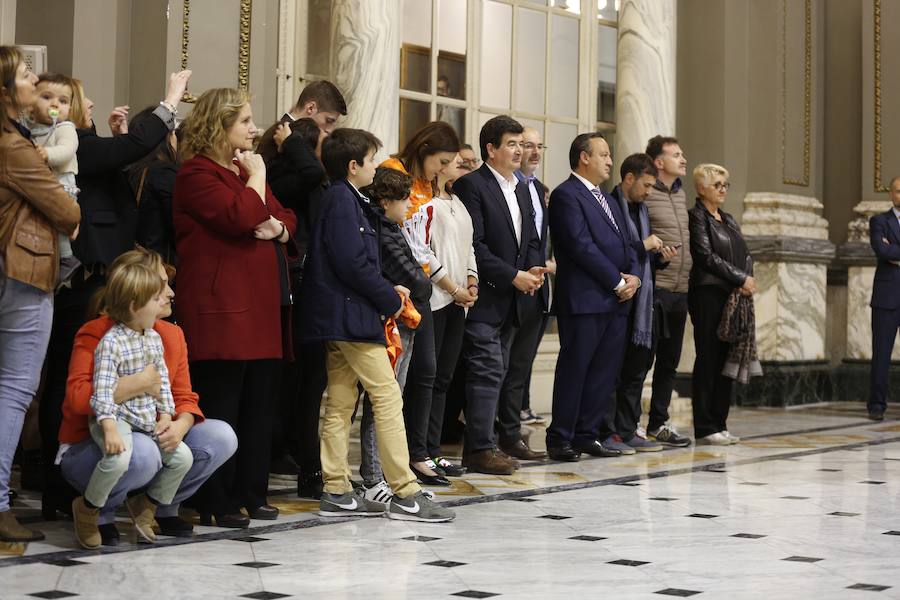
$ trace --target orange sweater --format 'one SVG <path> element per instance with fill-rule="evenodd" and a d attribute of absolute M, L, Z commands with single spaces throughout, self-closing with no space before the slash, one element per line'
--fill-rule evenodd
<path fill-rule="evenodd" d="M 102 337 L 115 323 L 111 318 L 103 316 L 90 321 L 81 327 L 76 335 L 69 367 L 65 399 L 63 406 L 63 418 L 58 437 L 61 443 L 76 444 L 89 437 L 88 420 L 93 414 L 90 404 L 93 382 L 94 353 Z M 169 372 L 171 387 L 175 402 L 176 416 L 186 412 L 194 415 L 196 423 L 205 419 L 198 405 L 198 396 L 192 389 L 188 367 L 187 347 L 181 327 L 159 319 L 153 327 L 161 337 L 164 350 L 164 359 Z"/>

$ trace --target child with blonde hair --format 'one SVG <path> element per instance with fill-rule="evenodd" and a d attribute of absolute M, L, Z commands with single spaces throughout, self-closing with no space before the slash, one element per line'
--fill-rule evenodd
<path fill-rule="evenodd" d="M 156 436 L 168 427 L 176 411 L 160 336 L 153 328 L 161 310 L 160 295 L 164 288 L 164 283 L 158 272 L 142 264 L 127 264 L 111 273 L 104 293 L 103 304 L 107 313 L 116 323 L 102 338 L 95 352 L 93 390 L 91 405 L 95 416 L 90 419 L 90 435 L 105 453 L 94 470 L 83 495 L 72 501 L 76 537 L 82 546 L 91 549 L 101 546 L 101 538 L 98 527 L 99 509 L 105 505 L 112 489 L 128 469 L 133 445 L 133 434 Z M 193 463 L 192 453 L 183 441 L 171 453 L 160 448 L 162 468 L 143 493 L 125 501 L 139 537 L 149 542 L 155 542 L 155 534 L 152 528 L 156 506 L 171 504 L 179 486 Z M 146 393 L 129 398 L 117 390 L 119 379 L 142 371 L 152 363 L 160 374 L 161 384 L 157 395 Z"/>

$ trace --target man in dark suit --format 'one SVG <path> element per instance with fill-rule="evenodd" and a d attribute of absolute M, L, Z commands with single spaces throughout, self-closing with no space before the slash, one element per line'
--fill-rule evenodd
<path fill-rule="evenodd" d="M 499 395 L 508 364 L 509 349 L 518 329 L 526 296 L 538 292 L 543 282 L 544 267 L 539 251 L 540 246 L 531 213 L 531 201 L 524 186 L 519 185 L 513 173 L 521 166 L 523 127 L 509 116 L 497 116 L 486 122 L 480 133 L 480 145 L 484 166 L 454 182 L 454 190 L 467 208 L 473 223 L 473 244 L 480 280 L 479 299 L 468 313 L 465 329 L 463 356 L 467 369 L 466 390 L 466 436 L 462 463 L 471 471 L 493 474 L 512 474 L 517 466 L 516 461 L 498 450 L 494 434 Z"/>
<path fill-rule="evenodd" d="M 640 286 L 636 253 L 628 242 L 625 217 L 616 202 L 611 201 L 597 186 L 609 178 L 612 161 L 608 144 L 599 132 L 578 135 L 571 145 L 569 158 L 573 174 L 552 193 L 549 205 L 550 227 L 557 264 L 554 310 L 559 324 L 560 348 L 554 382 L 552 421 L 547 431 L 547 447 L 550 457 L 557 460 L 578 461 L 582 452 L 597 456 L 619 456 L 622 452 L 604 445 L 598 438 L 600 426 L 608 410 L 624 353 L 630 300 Z"/>
<path fill-rule="evenodd" d="M 879 421 L 883 419 L 889 397 L 889 370 L 892 352 L 900 323 L 900 175 L 890 182 L 890 194 L 893 207 L 887 212 L 870 217 L 870 243 L 878 259 L 870 305 L 872 310 L 872 351 L 870 396 L 868 404 L 869 419 Z"/>
<path fill-rule="evenodd" d="M 499 448 L 510 456 L 526 460 L 546 457 L 546 453 L 530 451 L 522 439 L 521 432 L 533 362 L 546 324 L 549 311 L 550 287 L 545 284 L 536 295 L 523 297 L 522 318 L 519 329 L 510 347 L 508 368 L 502 389 L 498 408 L 499 434 Z M 553 272 L 554 263 L 547 261 L 547 243 L 548 223 L 545 200 L 545 187 L 534 175 L 541 162 L 544 147 L 540 133 L 533 128 L 525 127 L 523 133 L 523 151 L 520 169 L 515 172 L 520 187 L 524 186 L 528 192 L 531 208 L 530 215 L 534 222 L 540 245 L 539 254 L 548 272 Z M 528 409 L 529 422 L 538 422 L 538 418 Z"/>

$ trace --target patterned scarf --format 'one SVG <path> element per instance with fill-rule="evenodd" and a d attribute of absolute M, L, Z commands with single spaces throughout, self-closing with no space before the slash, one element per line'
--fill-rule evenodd
<path fill-rule="evenodd" d="M 719 340 L 730 343 L 729 353 L 722 374 L 743 384 L 748 384 L 750 377 L 759 376 L 763 374 L 757 355 L 755 336 L 755 315 L 753 297 L 741 295 L 739 289 L 735 289 L 727 300 L 718 329 Z"/>
<path fill-rule="evenodd" d="M 637 291 L 634 300 L 636 304 L 634 315 L 633 331 L 631 343 L 639 347 L 652 348 L 653 296 L 653 279 L 651 263 L 652 258 L 650 253 L 646 253 L 645 258 L 640 265 L 641 271 L 640 276 L 642 285 Z M 627 223 L 628 231 L 632 240 L 641 241 L 650 236 L 649 210 L 643 202 L 638 205 L 639 224 L 634 223 L 624 193 L 621 188 L 617 188 L 616 194 Z"/>

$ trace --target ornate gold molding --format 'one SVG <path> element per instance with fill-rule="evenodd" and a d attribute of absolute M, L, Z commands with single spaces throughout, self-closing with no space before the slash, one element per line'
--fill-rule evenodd
<path fill-rule="evenodd" d="M 239 45 L 238 60 L 238 88 L 245 91 L 249 90 L 250 41 L 251 25 L 252 0 L 240 0 L 240 14 L 239 21 L 240 25 L 239 36 L 240 41 Z"/>
<path fill-rule="evenodd" d="M 874 169 L 874 192 L 888 192 L 889 188 L 882 183 L 882 130 L 881 123 L 882 89 L 881 46 L 881 0 L 873 0 L 874 18 L 873 27 L 874 49 Z"/>
<path fill-rule="evenodd" d="M 784 184 L 808 187 L 810 183 L 811 141 L 811 103 L 812 69 L 812 0 L 805 0 L 804 47 L 804 131 L 803 154 L 803 177 L 798 179 L 788 177 L 786 171 L 787 78 L 787 0 L 782 0 L 783 11 L 782 28 L 782 155 L 782 180 Z"/>
<path fill-rule="evenodd" d="M 250 38 L 251 28 L 252 0 L 240 0 L 239 27 L 238 70 L 238 88 L 245 91 L 249 89 Z M 190 0 L 183 0 L 182 38 L 181 43 L 181 69 L 187 69 L 189 60 L 190 23 Z M 186 90 L 181 102 L 190 103 L 195 103 L 198 98 Z"/>

